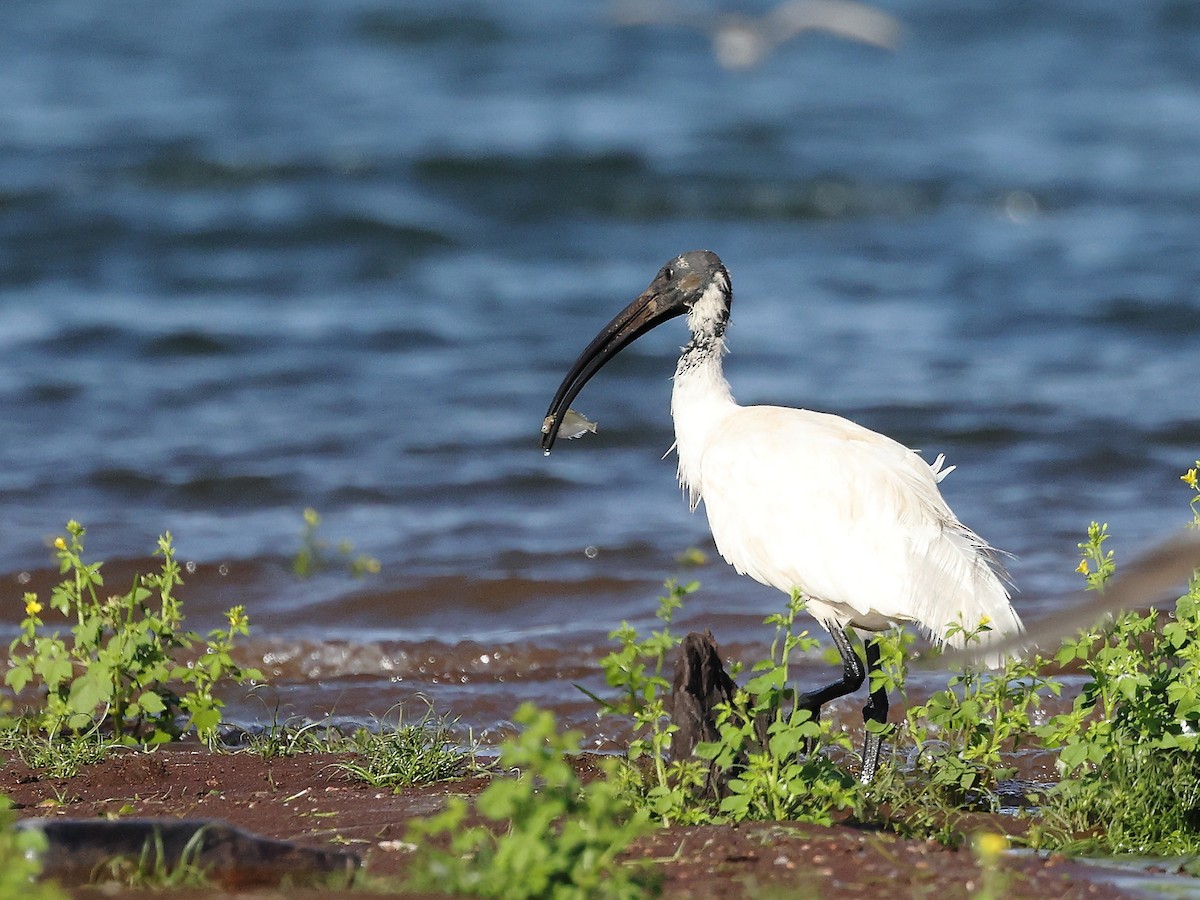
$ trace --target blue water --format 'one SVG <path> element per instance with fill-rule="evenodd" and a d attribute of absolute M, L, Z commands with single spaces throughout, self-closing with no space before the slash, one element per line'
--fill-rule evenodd
<path fill-rule="evenodd" d="M 789 42 L 749 72 L 722 70 L 704 33 L 672 25 L 618 27 L 605 4 L 424 2 L 125 2 L 5 0 L 0 15 L 0 558 L 13 622 L 28 580 L 48 579 L 49 542 L 69 517 L 85 522 L 92 557 L 143 559 L 168 528 L 197 571 L 192 616 L 204 625 L 232 602 L 247 602 L 264 655 L 320 661 L 291 671 L 295 700 L 335 676 L 396 683 L 411 641 L 449 659 L 441 682 L 413 678 L 436 693 L 501 644 L 552 664 L 595 653 L 620 617 L 648 621 L 657 587 L 689 545 L 710 551 L 692 621 L 741 642 L 781 598 L 726 571 L 674 485 L 668 391 L 682 323 L 646 337 L 588 386 L 574 405 L 601 424 L 599 434 L 540 455 L 537 432 L 553 390 L 580 348 L 674 254 L 702 246 L 720 253 L 736 289 L 727 372 L 739 399 L 836 411 L 959 466 L 942 488 L 962 520 L 1011 553 L 1021 613 L 1036 619 L 1042 596 L 1075 587 L 1076 544 L 1092 518 L 1111 523 L 1117 553 L 1131 553 L 1188 518 L 1181 474 L 1200 454 L 1200 8 L 1191 2 L 880 2 L 906 29 L 895 53 L 815 35 Z M 300 583 L 288 573 L 306 505 L 324 516 L 323 532 L 381 560 L 382 573 L 359 582 L 334 572 Z"/>

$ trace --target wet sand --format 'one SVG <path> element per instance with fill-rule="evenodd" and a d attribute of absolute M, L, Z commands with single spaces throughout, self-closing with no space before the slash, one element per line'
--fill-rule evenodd
<path fill-rule="evenodd" d="M 212 753 L 196 747 L 174 747 L 151 753 L 118 751 L 70 779 L 45 779 L 12 758 L 0 770 L 0 791 L 13 799 L 20 817 L 149 817 L 218 819 L 261 836 L 290 840 L 312 848 L 350 850 L 361 855 L 369 877 L 385 880 L 381 896 L 417 896 L 403 891 L 402 880 L 413 854 L 404 839 L 409 820 L 438 812 L 449 795 L 473 796 L 488 783 L 484 775 L 394 793 L 349 779 L 336 765 L 347 757 L 319 753 L 267 760 L 253 753 Z M 784 823 L 662 828 L 641 839 L 628 855 L 655 861 L 664 875 L 663 896 L 710 898 L 770 896 L 835 897 L 888 900 L 904 897 L 968 898 L 981 888 L 981 873 L 969 849 L 949 850 L 930 841 L 907 840 L 878 830 L 847 825 L 831 827 Z M 1006 900 L 1053 898 L 1119 898 L 1137 896 L 1116 888 L 1105 871 L 1057 856 L 1008 855 L 1003 858 Z M 162 892 L 169 897 L 265 898 L 282 896 L 280 888 L 239 885 L 235 877 L 217 890 L 188 888 Z M 1012 831 L 1020 822 L 1008 816 L 972 816 L 969 828 Z M 288 898 L 331 896 L 328 888 L 287 888 Z M 595 772 L 589 756 L 577 762 L 585 778 Z M 75 888 L 75 897 L 95 896 L 95 889 Z"/>

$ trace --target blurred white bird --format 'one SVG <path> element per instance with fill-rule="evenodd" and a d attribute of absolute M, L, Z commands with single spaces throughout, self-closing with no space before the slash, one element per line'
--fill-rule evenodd
<path fill-rule="evenodd" d="M 700 29 L 709 34 L 718 63 L 726 69 L 745 70 L 758 65 L 777 48 L 796 37 L 808 32 L 820 32 L 890 50 L 898 46 L 902 33 L 901 23 L 889 14 L 873 6 L 848 0 L 786 0 L 759 18 L 737 13 L 718 13 L 710 8 L 661 0 L 620 0 L 614 6 L 613 17 L 619 25 L 675 24 Z"/>

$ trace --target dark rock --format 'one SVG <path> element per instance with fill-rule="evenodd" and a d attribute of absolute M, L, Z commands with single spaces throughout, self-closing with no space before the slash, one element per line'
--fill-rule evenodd
<path fill-rule="evenodd" d="M 309 848 L 291 842 L 260 837 L 215 820 L 194 819 L 190 820 L 148 818 L 109 820 L 33 819 L 21 820 L 16 827 L 43 832 L 48 846 L 42 855 L 43 875 L 67 885 L 101 880 L 111 864 L 173 873 L 181 864 L 192 866 L 227 888 L 274 885 L 286 880 L 289 884 L 348 884 L 362 863 L 360 857 L 349 852 Z"/>

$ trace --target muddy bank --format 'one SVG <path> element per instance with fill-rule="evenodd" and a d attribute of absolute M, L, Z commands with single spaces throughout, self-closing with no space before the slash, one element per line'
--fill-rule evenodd
<path fill-rule="evenodd" d="M 437 812 L 450 794 L 473 796 L 487 784 L 485 775 L 411 789 L 395 794 L 349 779 L 337 764 L 347 758 L 330 753 L 266 760 L 252 753 L 212 753 L 196 748 L 170 748 L 151 753 L 118 752 L 69 779 L 45 779 L 12 758 L 0 770 L 0 791 L 15 801 L 20 817 L 217 819 L 264 837 L 293 841 L 306 848 L 348 850 L 362 857 L 367 877 L 388 896 L 406 896 L 401 882 L 413 855 L 404 837 L 409 820 Z M 664 875 L 663 894 L 668 897 L 752 897 L 774 888 L 793 896 L 879 898 L 916 897 L 967 898 L 981 887 L 981 873 L 970 850 L 950 850 L 927 841 L 904 840 L 890 833 L 845 826 L 829 828 L 791 823 L 664 828 L 640 840 L 630 855 L 656 861 Z M 1063 858 L 1010 855 L 1001 861 L 1007 876 L 1006 900 L 1025 898 L 1116 898 L 1137 896 L 1115 887 L 1104 871 Z M 173 897 L 280 897 L 279 887 L 238 888 L 235 880 L 220 890 L 181 889 L 165 893 Z M 981 817 L 973 825 L 1001 830 L 1013 824 L 1005 817 Z M 289 898 L 329 896 L 329 888 L 287 889 Z M 94 889 L 75 889 L 76 896 L 95 896 Z M 578 763 L 585 771 L 591 767 L 586 756 Z"/>

